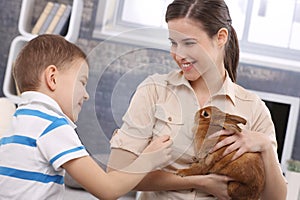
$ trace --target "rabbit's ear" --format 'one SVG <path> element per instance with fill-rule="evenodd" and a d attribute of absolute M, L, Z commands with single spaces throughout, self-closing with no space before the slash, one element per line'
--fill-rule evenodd
<path fill-rule="evenodd" d="M 226 120 L 227 120 L 233 123 L 237 124 L 241 123 L 245 125 L 247 121 L 245 121 L 247 120 L 239 116 L 227 114 L 226 116 Z"/>

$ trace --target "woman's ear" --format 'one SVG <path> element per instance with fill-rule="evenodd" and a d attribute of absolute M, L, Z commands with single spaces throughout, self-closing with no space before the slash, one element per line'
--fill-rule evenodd
<path fill-rule="evenodd" d="M 48 87 L 51 91 L 54 91 L 55 90 L 57 85 L 58 71 L 57 67 L 54 65 L 49 65 L 45 70 L 45 74 L 44 72 L 45 78 L 45 82 Z"/>
<path fill-rule="evenodd" d="M 226 28 L 222 28 L 220 29 L 219 30 L 217 34 L 218 43 L 218 47 L 219 46 L 221 47 L 225 45 L 228 39 L 228 30 Z"/>

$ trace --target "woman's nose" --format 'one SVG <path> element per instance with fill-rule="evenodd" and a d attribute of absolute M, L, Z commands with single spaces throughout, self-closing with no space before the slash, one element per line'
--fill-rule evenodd
<path fill-rule="evenodd" d="M 178 60 L 182 60 L 186 59 L 187 56 L 186 53 L 185 49 L 179 46 L 175 49 L 174 49 L 173 53 L 175 56 L 177 61 Z"/>
<path fill-rule="evenodd" d="M 183 55 L 176 54 L 175 58 L 177 59 L 175 60 L 182 61 L 186 60 L 186 57 L 182 56 Z"/>

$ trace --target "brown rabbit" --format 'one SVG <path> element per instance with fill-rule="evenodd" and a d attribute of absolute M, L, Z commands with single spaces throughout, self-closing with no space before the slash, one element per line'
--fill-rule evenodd
<path fill-rule="evenodd" d="M 185 169 L 178 169 L 177 174 L 181 176 L 212 174 L 210 173 L 225 175 L 234 179 L 235 180 L 228 183 L 228 193 L 232 200 L 258 200 L 264 187 L 265 178 L 263 161 L 262 161 L 260 153 L 246 153 L 237 159 L 233 161 L 230 160 L 237 151 L 233 152 L 224 157 L 222 155 L 226 147 L 224 147 L 212 153 L 209 153 L 216 143 L 227 137 L 228 136 L 222 136 L 218 138 L 206 138 L 210 135 L 222 129 L 231 130 L 235 132 L 241 132 L 241 128 L 237 124 L 241 123 L 246 125 L 246 120 L 238 116 L 228 114 L 223 112 L 217 108 L 212 106 L 209 106 L 198 111 L 195 118 L 197 124 L 195 136 L 195 148 L 197 153 L 196 157 L 197 161 L 190 166 L 192 167 Z"/>

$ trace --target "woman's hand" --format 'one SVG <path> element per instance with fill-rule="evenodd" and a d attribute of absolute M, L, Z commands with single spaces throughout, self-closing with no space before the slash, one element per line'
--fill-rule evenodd
<path fill-rule="evenodd" d="M 199 189 L 207 193 L 212 195 L 218 199 L 219 200 L 227 200 L 231 199 L 228 193 L 227 186 L 228 188 L 228 182 L 234 180 L 229 177 L 221 175 L 213 174 L 209 174 L 207 175 L 193 176 L 189 176 L 189 178 L 193 179 L 192 181 L 196 184 L 194 188 Z"/>
<path fill-rule="evenodd" d="M 247 152 L 264 152 L 267 148 L 271 147 L 271 141 L 267 135 L 257 132 L 246 130 L 242 130 L 242 132 L 237 132 L 233 133 L 229 131 L 223 130 L 215 133 L 208 137 L 213 137 L 228 136 L 228 137 L 217 143 L 211 151 L 212 152 L 213 152 L 225 146 L 227 146 L 226 150 L 224 151 L 223 156 L 225 156 L 229 154 L 234 151 L 237 151 L 233 157 L 232 160 L 236 159 L 242 155 Z"/>

